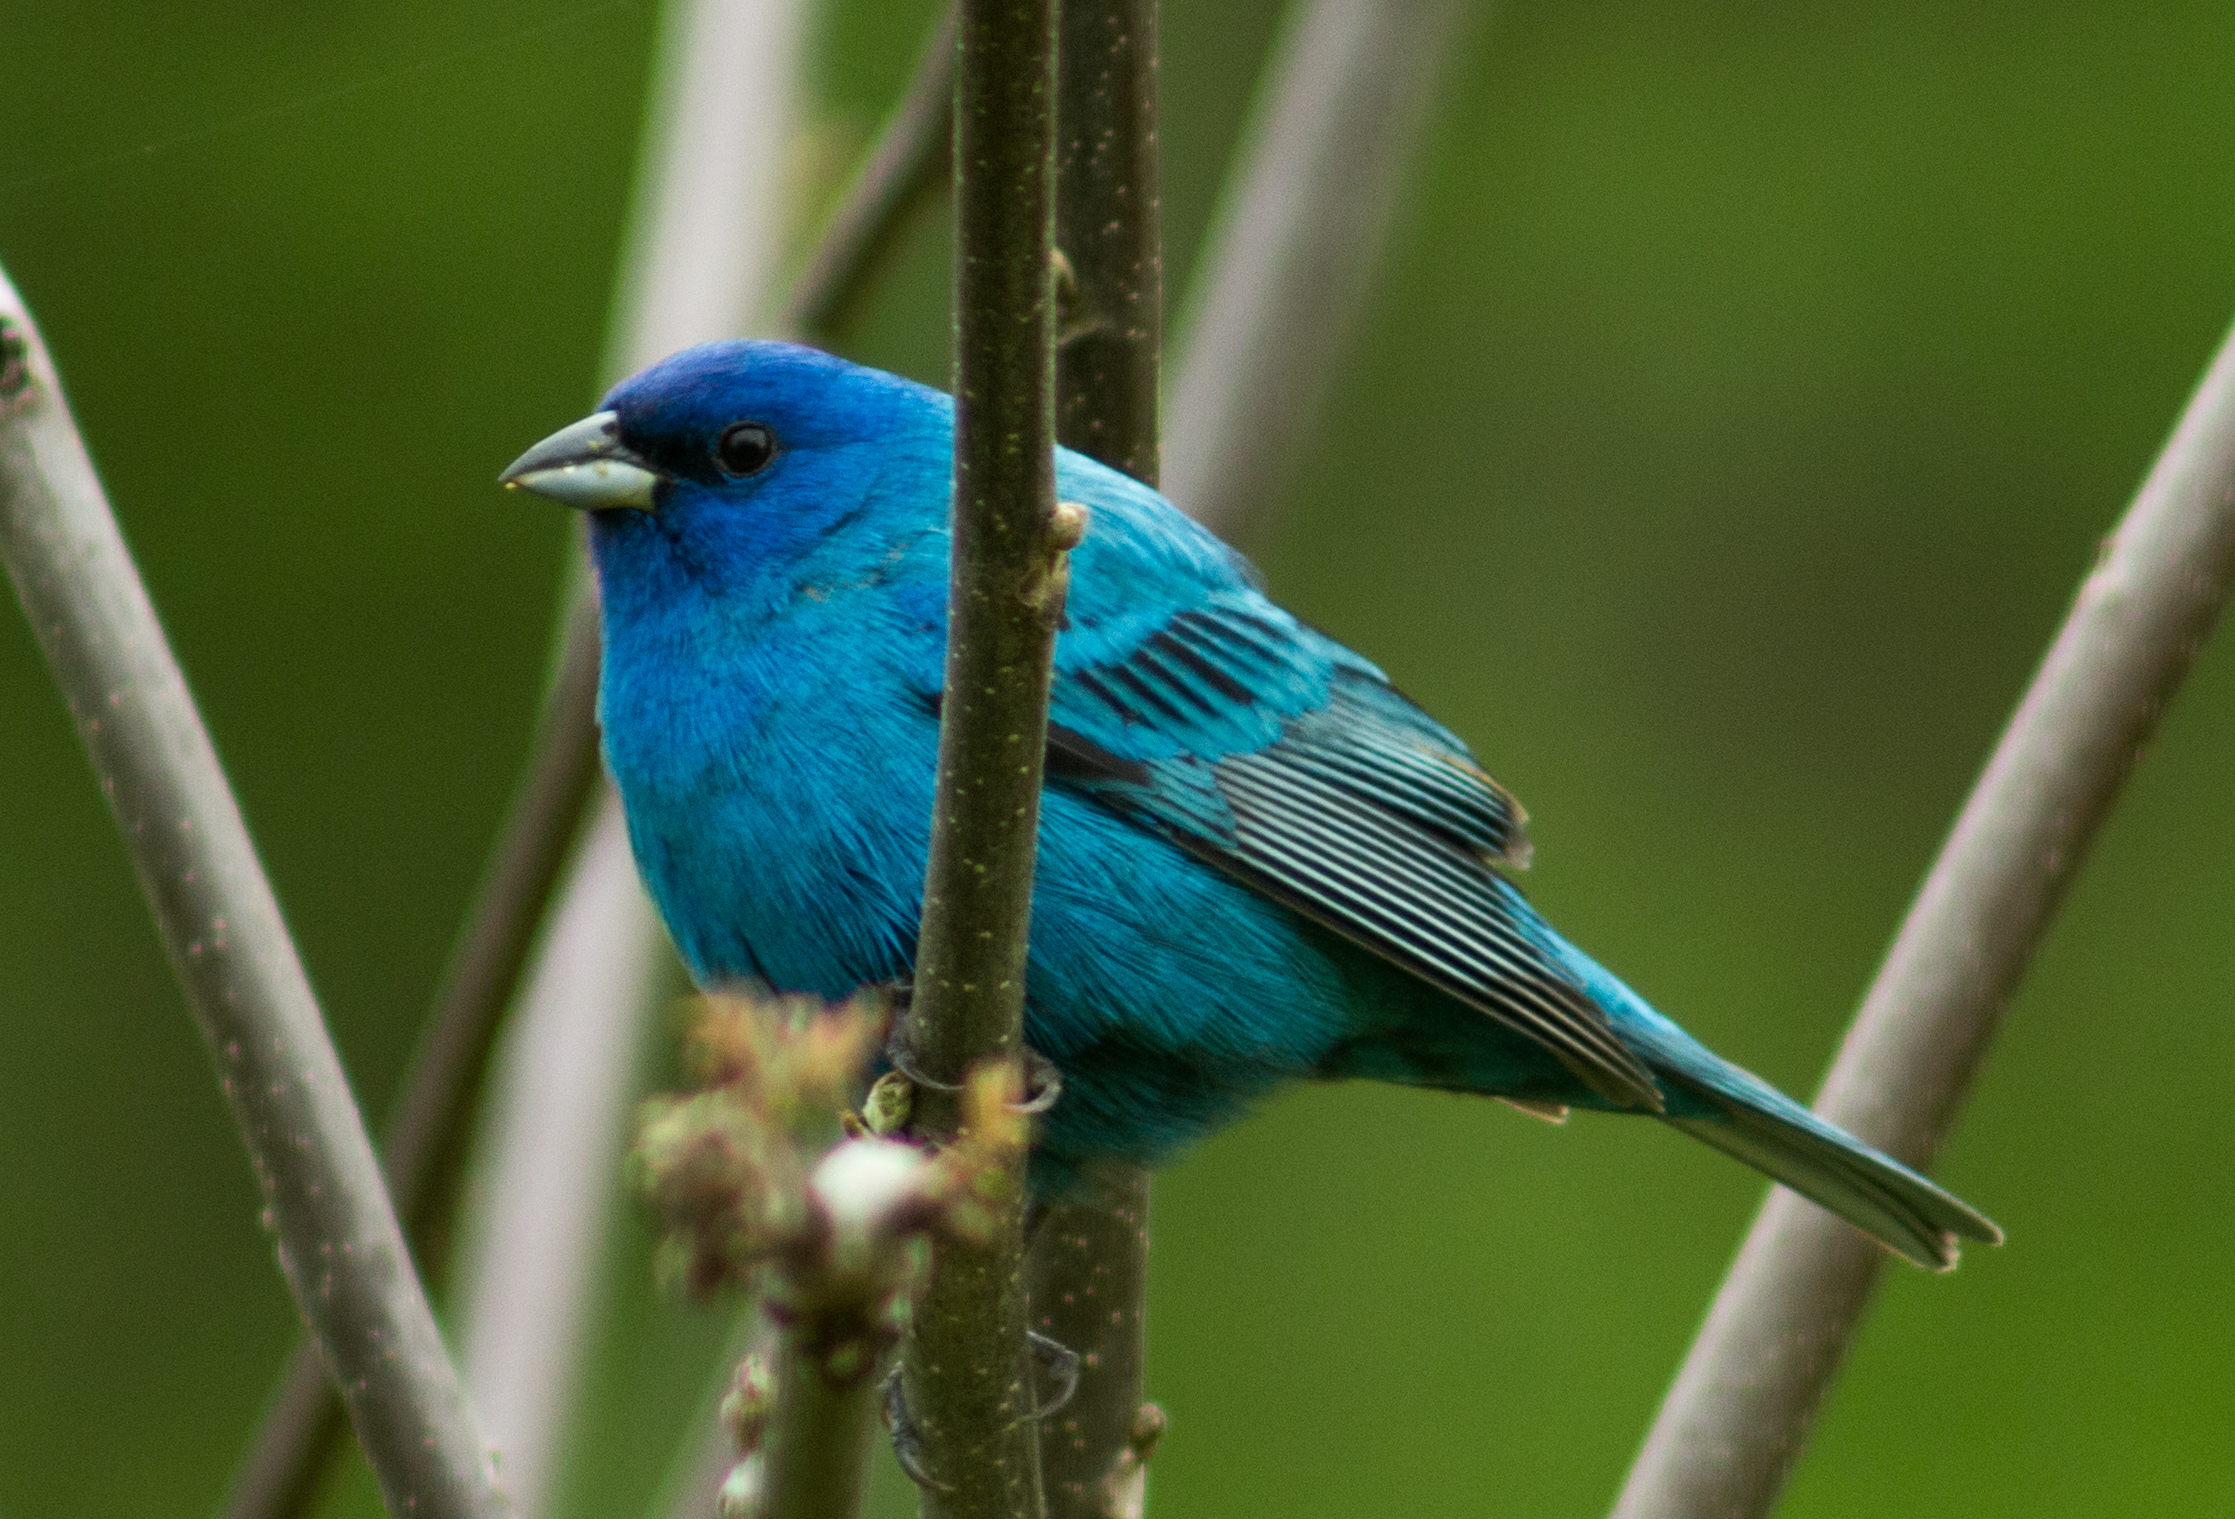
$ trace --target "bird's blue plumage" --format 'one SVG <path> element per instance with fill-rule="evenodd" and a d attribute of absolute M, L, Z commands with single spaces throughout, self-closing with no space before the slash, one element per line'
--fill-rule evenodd
<path fill-rule="evenodd" d="M 1520 809 L 1454 736 L 1398 694 L 1375 667 L 1267 600 L 1249 566 L 1151 490 L 1078 454 L 1059 452 L 1058 494 L 1089 509 L 1058 644 L 1028 984 L 1027 1037 L 1065 1076 L 1034 1153 L 1036 1183 L 1061 1188 L 1105 1160 L 1159 1163 L 1286 1080 L 1356 1076 L 1499 1096 L 1537 1106 L 1650 1111 L 1817 1197 L 1916 1260 L 1945 1265 L 1956 1237 L 1995 1238 L 1991 1224 L 1942 1190 L 1819 1121 L 1688 1037 L 1543 923 L 1499 872 L 1528 860 Z M 952 408 L 940 393 L 789 344 L 725 343 L 689 350 L 621 384 L 608 399 L 622 446 L 660 479 L 653 510 L 597 510 L 591 535 L 603 602 L 605 747 L 645 878 L 691 971 L 704 984 L 748 980 L 835 997 L 907 974 L 913 953 L 927 845 L 944 649 Z M 725 429 L 757 422 L 775 441 L 766 465 L 740 477 L 718 462 Z"/>

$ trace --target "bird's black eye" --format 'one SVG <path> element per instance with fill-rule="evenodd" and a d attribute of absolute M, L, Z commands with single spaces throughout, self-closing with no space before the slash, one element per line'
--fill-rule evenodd
<path fill-rule="evenodd" d="M 763 424 L 749 421 L 732 424 L 720 434 L 714 449 L 715 460 L 725 473 L 735 476 L 751 475 L 766 467 L 773 458 L 776 450 L 776 440 L 771 430 Z"/>

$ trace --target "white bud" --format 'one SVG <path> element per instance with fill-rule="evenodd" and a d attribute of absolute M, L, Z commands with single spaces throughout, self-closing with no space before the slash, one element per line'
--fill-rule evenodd
<path fill-rule="evenodd" d="M 739 1461 L 730 1471 L 718 1491 L 716 1505 L 717 1519 L 760 1519 L 766 1508 L 766 1464 L 763 1456 L 756 1452 Z"/>
<path fill-rule="evenodd" d="M 931 1161 L 921 1151 L 908 1145 L 879 1138 L 854 1139 L 835 1147 L 815 1168 L 809 1186 L 834 1228 L 843 1235 L 863 1236 L 875 1231 L 894 1210 L 913 1195 Z"/>

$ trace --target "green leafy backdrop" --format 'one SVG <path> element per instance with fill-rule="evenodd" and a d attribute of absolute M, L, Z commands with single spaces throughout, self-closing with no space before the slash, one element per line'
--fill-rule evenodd
<path fill-rule="evenodd" d="M 1459 53 L 1385 268 L 1263 562 L 1283 599 L 1371 655 L 1471 740 L 1535 814 L 1538 903 L 1667 1011 L 1776 1082 L 1805 1093 L 2065 602 L 2235 309 L 2235 15 L 2222 6 L 1525 3 L 1482 18 Z M 541 673 L 565 536 L 558 514 L 494 490 L 495 469 L 590 399 L 654 19 L 647 4 L 512 0 L 34 6 L 16 0 L 0 123 L 0 256 L 45 322 L 96 455 L 244 799 L 360 1090 L 376 1112 L 390 1089 L 519 757 Z M 1586 1118 L 1554 1131 L 1484 1102 L 1346 1087 L 1289 1097 L 1169 1173 L 1158 1189 L 1151 1386 L 1175 1420 L 1152 1483 L 1159 1515 L 1588 1514 L 1605 1504 L 1761 1190 L 1750 1174 L 1645 1123 Z M 1784 1511 L 2225 1514 L 2235 1373 L 2225 1092 L 2235 1074 L 2235 651 L 2208 648 L 2039 960 L 1942 1172 L 2011 1232 L 1946 1280 L 1896 1270 Z M 293 1333 L 246 1167 L 59 702 L 14 616 L 0 618 L 0 1511 L 10 1516 L 207 1512 Z M 591 1409 L 566 1488 L 568 1514 L 637 1513 L 722 1330 L 646 1289 L 640 1226 L 624 1219 Z M 1175 286 L 1198 239 L 1275 12 L 1266 0 L 1171 0 L 1166 12 L 1167 219 Z M 812 187 L 845 161 L 908 66 L 925 5 L 843 0 L 821 26 Z M 936 380 L 944 370 L 943 251 L 927 226 L 856 344 L 860 355 Z"/>

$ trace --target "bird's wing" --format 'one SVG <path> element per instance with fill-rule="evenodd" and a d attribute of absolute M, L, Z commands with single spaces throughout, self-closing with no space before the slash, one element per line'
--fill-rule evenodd
<path fill-rule="evenodd" d="M 1219 590 L 1180 613 L 1143 609 L 1075 622 L 1059 642 L 1049 738 L 1049 775 L 1160 832 L 1201 859 L 1457 997 L 1545 1047 L 1596 1091 L 1625 1105 L 1660 1109 L 1654 1079 L 1613 1032 L 1605 1014 L 1538 938 L 1541 932 L 1492 863 L 1525 864 L 1528 850 L 1519 804 L 1475 764 L 1465 745 L 1399 694 L 1373 666 L 1287 615 L 1250 589 Z"/>

